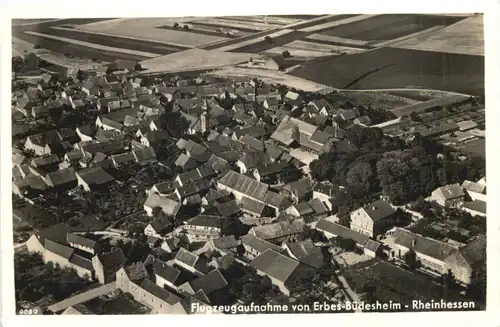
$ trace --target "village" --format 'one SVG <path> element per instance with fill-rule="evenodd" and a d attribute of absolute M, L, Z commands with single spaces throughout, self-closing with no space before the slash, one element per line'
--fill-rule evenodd
<path fill-rule="evenodd" d="M 69 68 L 51 72 L 36 55 L 28 55 L 20 65 L 26 70 L 40 71 L 39 76 L 12 79 L 13 145 L 12 188 L 16 268 L 17 309 L 49 314 L 122 314 L 148 313 L 193 314 L 191 307 L 243 304 L 296 304 L 361 302 L 422 300 L 473 301 L 478 309 L 484 306 L 486 239 L 486 183 L 484 159 L 462 149 L 468 140 L 484 140 L 484 111 L 472 97 L 393 112 L 346 100 L 339 106 L 338 95 L 309 92 L 249 77 L 223 77 L 208 73 L 141 75 L 141 65 L 134 61 L 120 60 L 85 70 Z M 43 291 L 35 287 L 42 277 L 64 285 Z M 266 70 L 278 68 L 280 55 L 261 59 Z"/>

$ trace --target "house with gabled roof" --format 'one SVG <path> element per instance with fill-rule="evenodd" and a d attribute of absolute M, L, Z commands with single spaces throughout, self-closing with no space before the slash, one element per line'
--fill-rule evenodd
<path fill-rule="evenodd" d="M 462 184 L 461 186 L 470 198 L 474 201 L 474 200 L 478 200 L 486 202 L 486 185 L 477 183 L 471 181 L 465 180 Z"/>
<path fill-rule="evenodd" d="M 418 260 L 424 268 L 435 272 L 439 274 L 444 274 L 448 272 L 448 266 L 446 260 L 448 257 L 458 252 L 458 248 L 447 243 L 417 234 L 402 228 L 397 228 L 393 231 L 391 231 L 390 236 L 394 238 L 394 245 L 390 256 L 403 261 L 406 253 L 411 250 L 415 252 Z"/>
<path fill-rule="evenodd" d="M 180 241 L 178 238 L 174 237 L 171 237 L 166 239 L 162 242 L 161 247 L 162 250 L 168 252 L 166 253 L 171 253 L 179 249 Z"/>
<path fill-rule="evenodd" d="M 174 259 L 174 263 L 179 267 L 192 273 L 197 276 L 202 276 L 208 273 L 207 268 L 206 262 L 202 258 L 195 254 L 181 247 L 177 253 Z"/>
<path fill-rule="evenodd" d="M 210 239 L 220 237 L 221 232 L 222 220 L 220 216 L 201 214 L 187 221 L 183 226 L 183 230 L 185 231 L 188 238 L 190 242 L 207 241 Z"/>
<path fill-rule="evenodd" d="M 144 234 L 147 236 L 151 236 L 159 238 L 163 238 L 168 232 L 172 231 L 173 227 L 172 223 L 170 221 L 167 217 L 159 217 L 157 218 L 156 218 L 147 225 L 144 229 Z"/>
<path fill-rule="evenodd" d="M 155 277 L 156 285 L 162 288 L 169 287 L 175 290 L 179 285 L 175 284 L 179 279 L 181 272 L 177 269 L 160 260 L 155 259 L 152 264 Z"/>
<path fill-rule="evenodd" d="M 447 185 L 440 187 L 436 189 L 431 193 L 430 200 L 435 202 L 439 204 L 444 207 L 456 207 L 463 202 L 465 194 L 462 187 L 457 183 L 455 184 Z"/>
<path fill-rule="evenodd" d="M 143 206 L 148 215 L 151 216 L 153 215 L 153 210 L 156 208 L 161 208 L 164 213 L 170 216 L 176 216 L 182 204 L 178 202 L 171 199 L 152 192 L 150 192 Z"/>
<path fill-rule="evenodd" d="M 75 170 L 71 167 L 69 168 L 63 169 L 53 172 L 47 174 L 44 179 L 49 187 L 56 188 L 59 190 L 65 190 L 70 189 L 77 186 L 77 179 L 75 175 Z"/>
<path fill-rule="evenodd" d="M 292 221 L 281 221 L 269 224 L 262 225 L 253 227 L 250 229 L 249 233 L 259 238 L 275 244 L 279 244 L 286 240 L 293 240 L 303 231 L 305 224 L 302 220 L 294 220 Z"/>
<path fill-rule="evenodd" d="M 480 235 L 479 237 L 461 248 L 456 252 L 444 259 L 444 261 L 453 274 L 454 277 L 461 283 L 466 286 L 474 282 L 475 277 L 479 271 L 486 268 L 486 236 Z"/>
<path fill-rule="evenodd" d="M 84 169 L 76 172 L 75 175 L 77 178 L 79 186 L 82 186 L 85 191 L 89 192 L 93 189 L 102 187 L 114 181 L 114 177 L 113 177 L 102 168 L 98 166 L 90 168 Z"/>
<path fill-rule="evenodd" d="M 187 282 L 179 286 L 179 289 L 181 292 L 185 292 L 192 295 L 200 295 L 210 303 L 209 299 L 211 294 L 215 291 L 222 289 L 228 285 L 227 281 L 218 269 L 214 269 L 207 274 L 189 282 Z"/>
<path fill-rule="evenodd" d="M 395 219 L 396 209 L 384 200 L 378 200 L 353 211 L 350 216 L 351 218 L 350 228 L 353 230 L 369 236 L 370 237 L 375 237 L 383 233 L 393 227 L 396 222 Z"/>
<path fill-rule="evenodd" d="M 124 266 L 126 259 L 121 249 L 116 249 L 109 252 L 96 255 L 92 258 L 92 264 L 96 273 L 96 277 L 101 284 L 106 284 L 116 280 L 116 272 Z"/>
<path fill-rule="evenodd" d="M 316 269 L 322 268 L 325 264 L 325 258 L 321 249 L 321 248 L 316 246 L 311 239 L 308 239 L 303 241 L 290 243 L 285 243 L 284 247 L 290 257 L 304 264 L 312 267 Z"/>
<path fill-rule="evenodd" d="M 250 262 L 250 266 L 256 269 L 258 274 L 261 275 L 267 276 L 271 279 L 272 283 L 278 287 L 285 295 L 290 295 L 290 289 L 286 286 L 303 271 L 310 270 L 314 268 L 306 269 L 296 260 L 282 254 L 271 249 L 265 250 L 265 252 L 258 256 Z"/>

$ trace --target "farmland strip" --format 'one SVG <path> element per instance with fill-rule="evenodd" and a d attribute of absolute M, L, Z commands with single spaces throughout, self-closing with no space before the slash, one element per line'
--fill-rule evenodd
<path fill-rule="evenodd" d="M 175 45 L 170 45 L 157 42 L 139 40 L 125 37 L 104 35 L 97 33 L 59 27 L 54 27 L 44 32 L 54 36 L 65 37 L 76 40 L 113 47 L 134 50 L 143 52 L 163 54 L 168 54 L 189 49 L 188 47 L 182 47 Z"/>
<path fill-rule="evenodd" d="M 153 58 L 160 55 L 158 54 L 144 52 L 125 49 L 121 49 L 102 45 L 75 40 L 67 38 L 54 36 L 36 32 L 27 31 L 25 34 L 64 42 L 71 44 L 82 46 L 99 50 L 109 51 L 113 52 L 129 54 L 149 58 Z"/>
<path fill-rule="evenodd" d="M 267 29 L 280 27 L 280 25 L 269 24 L 261 23 L 253 22 L 255 23 L 244 22 L 240 22 L 232 20 L 216 19 L 207 19 L 205 20 L 199 20 L 193 21 L 193 23 L 202 24 L 209 26 L 227 27 L 237 29 L 244 31 L 248 31 L 250 32 L 266 30 Z"/>
<path fill-rule="evenodd" d="M 342 15 L 325 15 L 313 18 L 306 21 L 298 22 L 298 23 L 287 26 L 288 28 L 301 29 L 306 28 L 320 24 L 346 19 L 352 17 L 356 16 L 358 15 L 350 14 L 346 14 Z"/>
<path fill-rule="evenodd" d="M 278 46 L 282 46 L 289 43 L 303 38 L 305 34 L 298 31 L 293 31 L 293 30 L 289 33 L 285 33 L 281 35 L 273 37 L 274 36 L 270 35 L 271 39 L 270 41 L 266 40 L 265 38 L 239 48 L 231 50 L 233 52 L 258 53 L 265 51 Z"/>
<path fill-rule="evenodd" d="M 443 28 L 446 26 L 440 25 L 432 27 L 431 27 L 427 29 L 407 35 L 394 39 L 382 42 L 372 45 L 376 47 L 381 47 L 397 43 L 406 40 L 420 36 L 424 34 L 438 30 Z"/>
<path fill-rule="evenodd" d="M 303 28 L 299 31 L 306 32 L 319 32 L 319 31 L 328 29 L 333 27 L 347 24 L 355 22 L 374 17 L 379 15 L 356 15 L 358 16 L 351 17 L 344 19 L 334 21 L 321 24 Z"/>
<path fill-rule="evenodd" d="M 262 38 L 252 38 L 248 40 L 238 43 L 231 45 L 225 46 L 217 49 L 217 50 L 222 51 L 231 51 L 255 44 L 264 41 L 264 40 L 263 36 Z M 285 35 L 295 32 L 296 31 L 288 29 L 284 29 L 270 34 L 268 36 L 272 38 L 276 38 Z"/>
<path fill-rule="evenodd" d="M 280 25 L 279 26 L 298 22 L 301 20 L 299 19 L 287 19 L 276 17 L 270 16 L 266 16 L 264 19 L 264 16 L 224 16 L 222 17 L 215 17 L 218 19 L 233 20 L 237 21 L 258 22 L 263 22 L 266 20 L 269 24 L 278 25 Z"/>
<path fill-rule="evenodd" d="M 319 34 L 313 34 L 306 37 L 309 39 L 316 41 L 325 41 L 330 42 L 336 44 L 342 44 L 360 46 L 366 45 L 369 41 L 358 40 L 339 37 Z"/>

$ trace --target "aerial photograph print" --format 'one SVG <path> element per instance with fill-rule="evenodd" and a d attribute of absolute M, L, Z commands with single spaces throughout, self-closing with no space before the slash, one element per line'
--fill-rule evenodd
<path fill-rule="evenodd" d="M 318 15 L 272 15 L 204 17 L 12 19 L 12 98 L 12 202 L 15 306 L 17 315 L 261 314 L 486 311 L 486 237 L 485 66 L 483 13 L 387 14 L 328 14 Z"/>

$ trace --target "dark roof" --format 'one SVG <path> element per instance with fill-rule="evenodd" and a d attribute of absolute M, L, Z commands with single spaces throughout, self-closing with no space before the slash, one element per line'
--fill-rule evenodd
<path fill-rule="evenodd" d="M 145 279 L 141 282 L 140 287 L 149 293 L 153 295 L 159 299 L 171 305 L 178 303 L 181 299 L 172 293 L 163 288 L 160 287 L 148 279 Z"/>
<path fill-rule="evenodd" d="M 221 249 L 228 249 L 237 247 L 240 243 L 236 240 L 234 235 L 228 235 L 230 236 L 225 236 L 218 238 L 212 240 L 215 247 Z"/>
<path fill-rule="evenodd" d="M 221 289 L 227 286 L 228 284 L 226 280 L 223 276 L 218 269 L 216 269 L 203 276 L 190 282 L 190 284 L 194 291 L 197 292 L 201 289 L 206 295 L 210 295 L 213 291 Z"/>
<path fill-rule="evenodd" d="M 324 257 L 322 251 L 320 247 L 315 246 L 311 239 L 308 239 L 301 242 L 297 242 L 288 244 L 288 247 L 290 251 L 299 261 L 315 268 L 321 268 L 324 264 Z"/>
<path fill-rule="evenodd" d="M 164 231 L 166 229 L 172 227 L 172 224 L 168 218 L 164 217 L 158 219 L 156 219 L 150 223 L 150 224 L 156 232 L 160 233 Z"/>
<path fill-rule="evenodd" d="M 449 244 L 434 239 L 428 238 L 405 229 L 397 228 L 393 235 L 395 239 L 394 243 L 400 245 L 409 249 L 413 249 L 415 252 L 420 253 L 439 260 L 443 260 L 458 250 Z"/>
<path fill-rule="evenodd" d="M 320 214 L 327 213 L 328 211 L 328 210 L 321 200 L 317 198 L 314 198 L 308 202 L 309 206 L 313 209 L 316 214 Z"/>
<path fill-rule="evenodd" d="M 282 251 L 281 247 L 266 241 L 255 236 L 251 234 L 247 234 L 243 236 L 242 235 L 241 240 L 242 244 L 254 249 L 261 253 L 265 252 L 267 249 L 271 249 L 280 252 Z"/>
<path fill-rule="evenodd" d="M 299 262 L 295 260 L 270 249 L 268 249 L 263 253 L 258 256 L 250 262 L 250 265 L 259 271 L 284 283 L 288 280 L 288 279 L 299 265 Z"/>
<path fill-rule="evenodd" d="M 214 205 L 217 209 L 221 216 L 225 217 L 229 217 L 240 212 L 241 211 L 237 204 L 235 200 L 231 201 L 230 201 L 219 203 L 221 202 L 216 202 Z"/>
<path fill-rule="evenodd" d="M 143 263 L 141 262 L 137 262 L 133 264 L 125 267 L 124 268 L 124 269 L 128 277 L 131 281 L 136 281 L 144 279 L 148 277 L 148 273 Z"/>
<path fill-rule="evenodd" d="M 240 201 L 240 205 L 243 210 L 257 216 L 261 216 L 265 210 L 266 204 L 247 197 L 242 197 L 244 198 Z"/>
<path fill-rule="evenodd" d="M 70 168 L 63 169 L 55 172 L 49 173 L 47 174 L 46 179 L 47 185 L 54 187 L 55 186 L 62 185 L 68 183 L 75 182 L 76 180 L 75 172 L 74 168 L 70 167 Z"/>
<path fill-rule="evenodd" d="M 207 227 L 220 228 L 221 226 L 221 217 L 217 216 L 207 215 L 201 214 L 186 222 L 186 225 L 201 226 Z"/>
<path fill-rule="evenodd" d="M 46 250 L 58 255 L 64 258 L 69 260 L 70 258 L 73 254 L 74 250 L 72 248 L 65 245 L 54 242 L 48 239 L 45 239 L 45 241 L 44 246 Z"/>
<path fill-rule="evenodd" d="M 155 259 L 153 263 L 153 269 L 155 274 L 161 277 L 167 281 L 173 284 L 175 283 L 179 276 L 181 272 L 178 270 L 157 259 Z"/>
<path fill-rule="evenodd" d="M 64 223 L 58 223 L 60 224 L 53 225 L 44 229 L 40 230 L 37 235 L 41 243 L 44 244 L 46 240 L 48 240 L 59 243 L 60 244 L 67 244 L 67 239 L 66 235 L 69 229 L 68 225 Z"/>
<path fill-rule="evenodd" d="M 317 222 L 315 229 L 327 232 L 336 236 L 339 236 L 345 239 L 350 239 L 354 240 L 357 244 L 362 245 L 366 243 L 369 238 L 369 236 L 360 233 L 350 229 L 337 223 L 330 221 L 326 219 L 322 219 Z"/>
<path fill-rule="evenodd" d="M 267 184 L 261 183 L 256 180 L 233 171 L 228 171 L 218 182 L 218 183 L 235 190 L 248 196 L 259 200 L 263 199 L 267 191 L 269 186 Z"/>
<path fill-rule="evenodd" d="M 467 203 L 463 205 L 464 207 L 474 211 L 486 214 L 487 203 L 485 201 L 479 200 L 474 200 L 473 202 Z"/>
<path fill-rule="evenodd" d="M 383 200 L 378 200 L 374 202 L 363 207 L 363 208 L 368 215 L 373 221 L 377 221 L 385 218 L 395 213 L 396 209 L 391 206 L 390 204 Z"/>
<path fill-rule="evenodd" d="M 76 174 L 89 185 L 99 185 L 104 184 L 110 182 L 114 180 L 114 178 L 103 169 L 102 168 L 98 166 L 99 167 L 93 167 L 78 171 Z"/>
<path fill-rule="evenodd" d="M 215 201 L 222 198 L 227 197 L 231 194 L 227 191 L 223 190 L 218 190 L 210 189 L 208 193 L 206 194 L 204 198 L 207 202 L 209 204 L 210 204 Z"/>
<path fill-rule="evenodd" d="M 69 260 L 69 262 L 79 267 L 83 268 L 87 270 L 92 271 L 94 270 L 92 263 L 92 261 L 79 255 L 73 254 Z"/>
<path fill-rule="evenodd" d="M 93 248 L 94 248 L 97 243 L 96 241 L 77 235 L 71 233 L 67 233 L 67 242 L 71 244 L 75 244 L 86 247 Z"/>
<path fill-rule="evenodd" d="M 114 273 L 121 268 L 124 264 L 126 260 L 126 259 L 121 249 L 117 249 L 103 254 L 100 254 L 98 257 L 105 270 L 114 270 L 113 273 Z"/>
<path fill-rule="evenodd" d="M 373 240 L 369 239 L 363 247 L 374 252 L 376 252 L 381 245 L 382 244 L 378 242 Z"/>
<path fill-rule="evenodd" d="M 282 221 L 264 225 L 258 226 L 253 227 L 251 230 L 254 235 L 262 239 L 268 240 L 269 239 L 273 239 L 285 236 L 301 233 L 305 225 L 304 221 L 298 220 L 290 221 Z"/>
<path fill-rule="evenodd" d="M 199 258 L 198 256 L 194 254 L 183 248 L 180 248 L 175 258 L 175 260 L 179 261 L 189 266 L 194 267 Z"/>
<path fill-rule="evenodd" d="M 486 236 L 480 236 L 480 237 L 466 245 L 466 246 L 460 249 L 460 253 L 469 265 L 469 266 L 474 267 L 477 263 L 486 261 Z"/>

